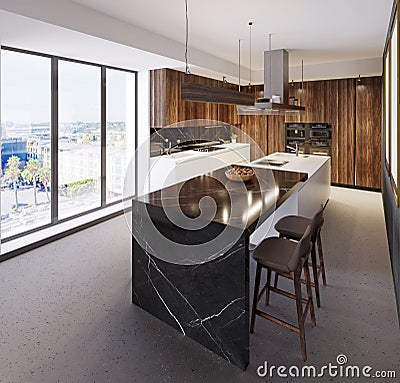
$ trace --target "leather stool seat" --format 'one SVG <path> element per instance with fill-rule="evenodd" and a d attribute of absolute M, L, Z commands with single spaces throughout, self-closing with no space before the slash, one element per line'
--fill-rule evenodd
<path fill-rule="evenodd" d="M 312 219 L 306 217 L 300 216 L 290 215 L 284 217 L 279 220 L 275 226 L 275 229 L 279 232 L 281 236 L 297 240 L 300 240 L 306 229 L 312 223 Z"/>
<path fill-rule="evenodd" d="M 262 241 L 253 252 L 252 256 L 255 261 L 266 267 L 271 267 L 275 269 L 283 272 L 288 273 L 295 270 L 295 268 L 289 266 L 292 256 L 297 247 L 297 243 L 292 241 L 287 240 L 282 238 L 274 237 L 270 237 Z"/>

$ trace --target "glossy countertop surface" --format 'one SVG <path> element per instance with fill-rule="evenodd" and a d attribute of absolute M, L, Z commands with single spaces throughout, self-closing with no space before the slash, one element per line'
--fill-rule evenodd
<path fill-rule="evenodd" d="M 331 157 L 327 156 L 314 155 L 304 154 L 300 154 L 297 156 L 293 153 L 277 152 L 256 160 L 251 163 L 252 167 L 253 166 L 261 167 L 269 169 L 278 169 L 283 171 L 300 172 L 307 173 L 309 178 L 314 174 L 325 164 L 331 160 Z M 261 161 L 265 159 L 276 161 L 285 161 L 286 163 L 282 166 L 279 167 L 267 165 L 263 165 Z"/>
<path fill-rule="evenodd" d="M 149 207 L 161 208 L 167 218 L 180 227 L 188 227 L 190 231 L 202 228 L 209 223 L 213 222 L 242 229 L 246 229 L 256 222 L 265 219 L 307 179 L 307 173 L 270 169 L 259 167 L 253 167 L 255 174 L 248 182 L 237 182 L 229 180 L 224 172 L 232 167 L 228 166 L 224 168 L 205 174 L 140 197 L 134 200 L 134 207 L 136 202 L 143 202 Z M 135 214 L 135 207 L 132 212 Z"/>
<path fill-rule="evenodd" d="M 213 156 L 217 156 L 226 153 L 230 151 L 237 151 L 246 147 L 250 147 L 250 144 L 238 143 L 232 144 L 234 143 L 226 143 L 228 144 L 212 145 L 215 147 L 219 149 L 219 150 L 207 152 L 192 150 L 185 150 L 180 152 L 158 156 L 151 157 L 151 162 L 158 161 L 172 161 L 175 163 L 190 161 L 212 155 Z"/>

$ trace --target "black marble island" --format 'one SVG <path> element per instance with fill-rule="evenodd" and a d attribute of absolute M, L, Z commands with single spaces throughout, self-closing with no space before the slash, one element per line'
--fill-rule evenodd
<path fill-rule="evenodd" d="M 137 305 L 224 358 L 244 371 L 249 363 L 249 237 L 307 178 L 307 174 L 254 168 L 255 175 L 248 182 L 236 182 L 228 180 L 225 174 L 227 167 L 134 199 L 133 202 L 133 253 L 132 257 L 133 303 Z"/>

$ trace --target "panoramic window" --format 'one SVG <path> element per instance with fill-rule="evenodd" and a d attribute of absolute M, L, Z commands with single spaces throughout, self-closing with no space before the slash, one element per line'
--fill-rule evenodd
<path fill-rule="evenodd" d="M 3 50 L 1 60 L 1 231 L 1 238 L 6 238 L 50 223 L 51 219 L 50 177 L 51 169 L 51 153 L 50 149 L 51 131 L 50 127 L 51 115 L 51 59 L 44 57 L 24 54 Z"/>
<path fill-rule="evenodd" d="M 117 203 L 134 194 L 134 169 L 136 102 L 136 73 L 119 69 L 3 47 L 1 51 L 1 137 L 2 141 L 1 164 L 1 241 L 7 241 L 71 218 Z M 52 140 L 58 135 L 57 142 Z M 58 150 L 51 150 L 58 146 Z"/>
<path fill-rule="evenodd" d="M 107 89 L 106 100 L 106 161 L 107 165 L 106 176 L 106 199 L 108 203 L 129 196 L 133 194 L 134 183 L 132 178 L 128 176 L 124 186 L 124 182 L 129 167 L 129 175 L 134 168 L 135 134 L 135 74 L 123 71 L 111 69 L 106 69 L 106 84 Z"/>
<path fill-rule="evenodd" d="M 59 96 L 58 103 L 59 116 L 58 121 L 58 184 L 59 188 L 58 199 L 58 217 L 62 219 L 101 206 L 101 87 L 101 69 L 98 67 L 60 60 L 58 66 L 58 92 Z"/>
<path fill-rule="evenodd" d="M 385 92 L 385 149 L 386 161 L 389 166 L 390 160 L 390 116 L 389 111 L 390 95 L 389 90 L 390 92 L 390 60 L 389 62 L 390 56 L 388 51 L 385 57 L 385 88 L 384 86 Z"/>
<path fill-rule="evenodd" d="M 397 111 L 397 98 L 398 92 L 397 69 L 398 71 L 397 63 L 398 59 L 397 44 L 398 35 L 397 26 L 397 17 L 396 19 L 393 30 L 391 42 L 391 85 L 391 124 L 390 122 L 391 130 L 391 137 L 390 150 L 391 162 L 390 167 L 393 179 L 395 186 L 397 186 L 398 177 L 397 172 L 398 161 L 397 154 L 398 156 L 397 139 L 397 128 L 396 130 L 398 120 Z"/>

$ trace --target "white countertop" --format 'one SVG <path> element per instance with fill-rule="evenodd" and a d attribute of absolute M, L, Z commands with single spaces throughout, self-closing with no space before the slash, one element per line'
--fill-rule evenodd
<path fill-rule="evenodd" d="M 282 166 L 275 166 L 259 164 L 257 162 L 261 160 L 260 158 L 250 163 L 253 166 L 277 170 L 290 171 L 300 172 L 307 173 L 309 178 L 323 165 L 330 160 L 330 156 L 318 156 L 314 155 L 300 154 L 297 157 L 295 154 L 282 152 L 277 152 L 270 155 L 263 157 L 262 159 L 266 159 L 280 161 L 288 161 L 288 163 Z"/>
<path fill-rule="evenodd" d="M 159 156 L 151 157 L 152 161 L 164 160 L 168 161 L 181 162 L 189 161 L 206 156 L 210 155 L 214 156 L 225 153 L 229 151 L 234 151 L 249 146 L 249 144 L 243 143 L 226 143 L 228 144 L 214 145 L 223 149 L 215 151 L 207 152 L 201 152 L 193 150 L 188 150 L 176 153 Z"/>

